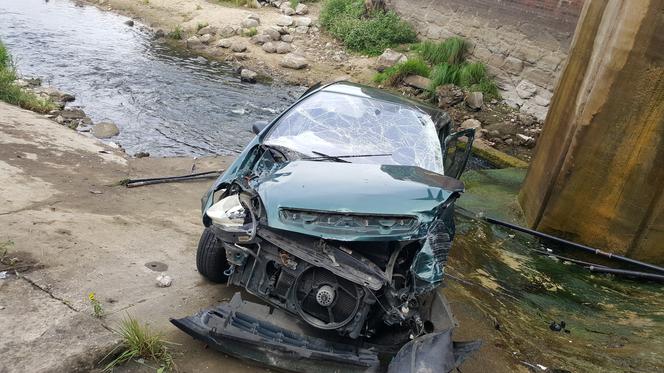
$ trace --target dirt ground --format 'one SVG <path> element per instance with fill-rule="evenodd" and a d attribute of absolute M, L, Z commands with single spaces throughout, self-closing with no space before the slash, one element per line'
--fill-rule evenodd
<path fill-rule="evenodd" d="M 164 333 L 165 339 L 179 344 L 174 347 L 177 366 L 183 372 L 246 372 L 263 370 L 209 350 L 172 326 L 168 318 L 185 316 L 230 297 L 237 289 L 212 285 L 198 274 L 195 267 L 195 248 L 201 229 L 199 206 L 200 197 L 210 183 L 205 181 L 159 185 L 129 189 L 116 185 L 121 179 L 189 173 L 195 163 L 197 171 L 222 169 L 229 164 L 229 158 L 156 158 L 128 159 L 121 153 L 34 113 L 0 103 L 0 200 L 0 242 L 11 240 L 8 257 L 17 258 L 18 277 L 11 269 L 7 277 L 0 280 L 0 353 L 3 357 L 0 372 L 47 371 L 88 371 L 99 366 L 99 362 L 119 341 L 112 331 L 123 317 L 130 315 Z M 462 326 L 457 333 L 460 339 L 486 339 L 485 347 L 465 365 L 464 372 L 514 371 L 508 354 L 491 343 L 492 322 L 482 319 L 482 313 L 466 310 L 462 300 L 454 299 L 452 286 L 450 301 Z M 175 280 L 170 288 L 158 288 L 155 279 L 159 274 L 146 266 L 150 261 L 167 265 L 165 272 Z M 101 303 L 105 316 L 100 319 L 93 318 L 88 295 L 91 291 Z M 121 371 L 154 371 L 131 363 Z"/>

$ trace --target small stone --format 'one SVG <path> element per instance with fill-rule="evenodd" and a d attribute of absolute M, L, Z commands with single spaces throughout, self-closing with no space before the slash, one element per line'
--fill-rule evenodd
<path fill-rule="evenodd" d="M 292 17 L 288 16 L 281 16 L 276 20 L 276 24 L 279 26 L 291 26 L 293 23 L 294 22 Z"/>
<path fill-rule="evenodd" d="M 521 134 L 517 134 L 516 136 L 518 141 L 520 145 L 530 148 L 534 146 L 535 144 L 535 138 Z"/>
<path fill-rule="evenodd" d="M 170 287 L 172 284 L 172 278 L 164 273 L 161 273 L 156 279 L 158 288 L 159 287 Z"/>
<path fill-rule="evenodd" d="M 86 117 L 86 115 L 84 111 L 80 109 L 76 108 L 66 108 L 66 109 L 59 112 L 59 116 L 60 114 L 65 120 L 70 121 L 76 119 L 81 119 Z"/>
<path fill-rule="evenodd" d="M 307 5 L 301 3 L 297 5 L 295 9 L 295 13 L 299 15 L 303 15 L 308 14 L 309 10 L 307 6 Z"/>
<path fill-rule="evenodd" d="M 466 105 L 470 108 L 474 110 L 480 110 L 482 107 L 484 103 L 483 93 L 481 92 L 472 92 L 467 95 L 465 99 Z"/>
<path fill-rule="evenodd" d="M 279 65 L 286 68 L 295 69 L 302 69 L 308 66 L 308 61 L 304 57 L 297 55 L 293 53 L 289 53 L 284 56 Z"/>
<path fill-rule="evenodd" d="M 277 47 L 275 43 L 273 42 L 267 42 L 262 45 L 262 49 L 267 53 L 275 53 L 277 49 Z"/>
<path fill-rule="evenodd" d="M 280 39 L 281 35 L 281 33 L 275 28 L 268 28 L 263 31 L 263 34 L 268 35 L 272 40 L 277 41 Z"/>
<path fill-rule="evenodd" d="M 230 49 L 234 52 L 242 52 L 246 51 L 247 48 L 245 44 L 241 42 L 237 41 L 239 42 L 233 42 L 230 47 Z"/>
<path fill-rule="evenodd" d="M 394 51 L 388 48 L 383 53 L 381 56 L 379 56 L 376 62 L 375 69 L 380 72 L 381 72 L 388 68 L 400 63 L 407 61 L 407 58 L 405 54 Z"/>
<path fill-rule="evenodd" d="M 216 47 L 225 48 L 230 48 L 233 42 L 231 39 L 220 39 L 215 45 Z"/>
<path fill-rule="evenodd" d="M 258 75 L 257 73 L 251 70 L 247 69 L 242 69 L 241 72 L 241 81 L 245 82 L 254 83 L 256 82 L 256 79 Z"/>
<path fill-rule="evenodd" d="M 291 43 L 293 40 L 294 39 L 292 35 L 288 34 L 284 34 L 286 35 L 281 35 L 281 40 L 288 43 Z"/>
<path fill-rule="evenodd" d="M 120 133 L 118 126 L 111 122 L 102 122 L 93 126 L 91 131 L 93 135 L 98 138 L 103 139 L 110 138 L 118 135 Z"/>
<path fill-rule="evenodd" d="M 507 145 L 513 145 L 514 141 L 512 138 L 508 138 L 504 140 L 504 143 Z"/>
<path fill-rule="evenodd" d="M 204 44 L 209 44 L 209 43 L 212 39 L 213 38 L 211 34 L 204 34 L 198 39 Z"/>
<path fill-rule="evenodd" d="M 312 23 L 312 22 L 311 18 L 307 17 L 298 17 L 294 19 L 294 24 L 296 27 L 303 26 L 309 27 Z"/>
<path fill-rule="evenodd" d="M 244 19 L 241 24 L 243 28 L 255 28 L 259 26 L 259 22 L 253 19 Z"/>
<path fill-rule="evenodd" d="M 248 19 L 252 19 L 256 21 L 260 24 L 260 18 L 258 14 L 254 13 L 250 13 L 246 18 Z"/>
<path fill-rule="evenodd" d="M 533 96 L 537 93 L 537 86 L 536 86 L 532 83 L 526 80 L 522 80 L 516 87 L 516 92 L 520 98 L 525 99 L 527 99 Z"/>
<path fill-rule="evenodd" d="M 288 16 L 292 15 L 296 13 L 294 9 L 292 8 L 288 2 L 284 2 L 280 7 L 281 12 L 286 15 Z"/>
<path fill-rule="evenodd" d="M 186 44 L 187 48 L 193 48 L 200 47 L 202 44 L 201 40 L 196 36 L 192 36 L 186 40 Z"/>
<path fill-rule="evenodd" d="M 165 36 L 165 32 L 161 29 L 157 29 L 155 32 L 155 37 L 158 38 L 163 38 Z"/>
<path fill-rule="evenodd" d="M 258 45 L 262 45 L 273 40 L 272 39 L 270 36 L 271 35 L 263 34 L 259 34 L 261 35 L 256 35 L 250 38 L 251 42 Z"/>
<path fill-rule="evenodd" d="M 304 34 L 308 33 L 309 29 L 309 27 L 305 26 L 299 26 L 295 28 L 295 32 L 300 34 Z"/>
<path fill-rule="evenodd" d="M 65 121 L 63 117 L 64 116 L 59 115 L 55 117 L 54 121 L 59 124 L 63 124 Z"/>
<path fill-rule="evenodd" d="M 460 126 L 461 129 L 473 129 L 478 130 L 482 128 L 481 122 L 479 120 L 475 119 L 468 119 L 464 121 L 463 121 Z"/>
<path fill-rule="evenodd" d="M 131 26 L 129 27 L 134 26 L 134 21 L 130 19 L 130 20 L 125 21 L 124 24 L 129 26 Z"/>
<path fill-rule="evenodd" d="M 292 49 L 291 45 L 285 42 L 282 42 L 280 41 L 275 43 L 276 45 L 276 53 L 280 54 L 284 54 L 288 53 L 292 51 Z"/>
<path fill-rule="evenodd" d="M 229 37 L 234 35 L 237 33 L 237 29 L 231 26 L 225 26 L 218 30 L 219 35 L 223 37 Z"/>
<path fill-rule="evenodd" d="M 134 156 L 136 158 L 141 158 L 150 157 L 150 153 L 141 151 L 142 152 L 135 153 Z"/>

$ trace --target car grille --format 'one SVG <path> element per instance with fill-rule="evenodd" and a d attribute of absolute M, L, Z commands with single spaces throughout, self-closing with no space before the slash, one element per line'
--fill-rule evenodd
<path fill-rule="evenodd" d="M 314 232 L 342 234 L 346 233 L 374 235 L 386 235 L 407 234 L 415 231 L 418 226 L 418 222 L 416 218 L 411 216 L 398 216 L 374 215 L 347 213 L 333 213 L 303 210 L 293 209 L 281 209 L 279 215 L 282 223 L 297 227 L 301 227 Z"/>

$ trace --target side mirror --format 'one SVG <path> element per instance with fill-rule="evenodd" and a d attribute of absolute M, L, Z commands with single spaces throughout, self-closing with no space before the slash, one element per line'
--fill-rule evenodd
<path fill-rule="evenodd" d="M 252 132 L 257 135 L 261 132 L 267 127 L 268 123 L 267 121 L 256 121 L 252 126 Z"/>
<path fill-rule="evenodd" d="M 443 151 L 444 171 L 446 176 L 450 176 L 454 178 L 459 179 L 465 168 L 471 153 L 475 135 L 475 129 L 472 128 L 459 131 L 446 136 L 443 142 Z"/>

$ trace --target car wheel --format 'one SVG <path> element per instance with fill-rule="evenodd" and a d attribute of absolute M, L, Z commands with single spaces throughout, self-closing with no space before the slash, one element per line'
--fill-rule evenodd
<path fill-rule="evenodd" d="M 228 276 L 224 274 L 224 270 L 228 267 L 228 263 L 226 259 L 226 253 L 221 242 L 219 240 L 209 228 L 206 228 L 202 234 L 198 245 L 197 252 L 196 263 L 198 271 L 205 277 L 210 280 L 217 283 L 226 283 L 228 279 Z"/>

